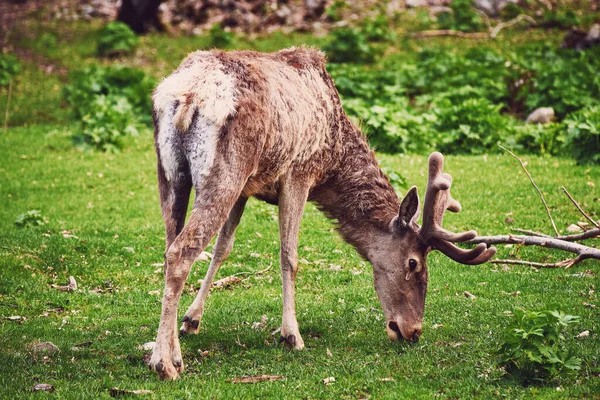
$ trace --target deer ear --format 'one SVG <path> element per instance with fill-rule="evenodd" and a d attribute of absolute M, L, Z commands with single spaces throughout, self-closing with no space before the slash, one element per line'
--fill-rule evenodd
<path fill-rule="evenodd" d="M 413 186 L 405 195 L 400 206 L 399 212 L 398 216 L 394 220 L 394 227 L 396 231 L 402 230 L 411 227 L 416 224 L 416 222 L 419 216 L 419 200 L 417 192 L 417 187 Z"/>

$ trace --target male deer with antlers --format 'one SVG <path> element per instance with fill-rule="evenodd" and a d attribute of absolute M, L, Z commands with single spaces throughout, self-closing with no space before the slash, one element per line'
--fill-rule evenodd
<path fill-rule="evenodd" d="M 231 251 L 235 232 L 247 200 L 251 196 L 279 206 L 280 253 L 283 293 L 282 339 L 288 347 L 301 350 L 304 346 L 295 313 L 295 277 L 298 269 L 297 256 L 298 230 L 306 201 L 314 201 L 328 217 L 334 219 L 343 238 L 373 265 L 374 285 L 385 314 L 387 335 L 393 340 L 418 341 L 421 331 L 428 277 L 426 258 L 429 250 L 436 249 L 462 264 L 477 264 L 487 261 L 496 251 L 482 243 L 471 250 L 462 250 L 450 243 L 469 240 L 476 236 L 474 230 L 456 235 L 441 228 L 444 210 L 459 211 L 461 206 L 449 195 L 451 177 L 442 172 L 443 156 L 434 152 L 429 159 L 429 182 L 425 198 L 422 227 L 417 226 L 419 203 L 416 187 L 410 189 L 401 203 L 380 168 L 362 133 L 352 124 L 344 112 L 332 79 L 326 71 L 324 55 L 316 49 L 292 48 L 273 53 L 202 51 L 190 54 L 174 73 L 161 82 L 153 96 L 155 134 L 161 207 L 166 227 L 165 286 L 158 335 L 149 366 L 163 378 L 175 379 L 183 369 L 177 326 L 177 306 L 193 262 L 218 231 L 211 263 L 198 295 L 183 318 L 181 333 L 197 333 L 210 287 L 217 270 Z M 190 219 L 185 223 L 186 212 L 192 187 L 196 192 Z"/>

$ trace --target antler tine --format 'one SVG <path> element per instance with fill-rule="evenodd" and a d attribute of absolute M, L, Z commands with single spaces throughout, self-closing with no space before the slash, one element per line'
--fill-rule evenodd
<path fill-rule="evenodd" d="M 452 177 L 448 174 L 443 172 L 443 154 L 434 151 L 429 158 L 429 174 L 423 209 L 423 224 L 418 233 L 420 238 L 426 243 L 456 261 L 465 264 L 478 264 L 488 261 L 497 251 L 493 248 L 488 249 L 485 244 L 483 246 L 479 245 L 470 250 L 464 250 L 455 246 L 450 242 L 463 242 L 474 238 L 478 235 L 474 230 L 458 233 L 454 233 L 446 230 L 441 226 L 445 211 L 458 212 L 462 209 L 460 203 L 450 195 L 450 189 L 452 182 Z"/>

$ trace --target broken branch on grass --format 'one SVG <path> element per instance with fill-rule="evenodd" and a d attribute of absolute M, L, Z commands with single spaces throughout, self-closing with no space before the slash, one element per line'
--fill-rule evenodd
<path fill-rule="evenodd" d="M 584 212 L 578 203 L 570 194 L 564 186 L 560 186 L 563 191 L 571 201 L 574 204 L 581 214 L 597 228 L 600 228 L 600 225 Z"/>
<path fill-rule="evenodd" d="M 411 38 L 421 38 L 436 37 L 449 36 L 467 38 L 480 39 L 484 39 L 488 37 L 488 33 L 480 32 L 469 33 L 460 31 L 452 30 L 425 30 L 427 31 L 422 31 L 411 34 Z"/>
<path fill-rule="evenodd" d="M 223 278 L 216 281 L 212 283 L 211 288 L 220 288 L 240 283 L 249 278 L 247 277 L 242 279 L 237 276 L 244 275 L 260 275 L 270 270 L 273 265 L 268 265 L 270 266 L 262 270 L 253 272 L 247 271 L 240 272 Z"/>
<path fill-rule="evenodd" d="M 565 251 L 577 254 L 577 257 L 554 264 L 544 264 L 537 263 L 536 266 L 543 267 L 547 265 L 547 267 L 560 267 L 569 268 L 581 261 L 588 259 L 596 259 L 600 260 L 600 250 L 580 244 L 556 238 L 539 237 L 535 236 L 509 235 L 499 235 L 495 236 L 478 236 L 468 242 L 473 244 L 484 243 L 489 246 L 495 244 L 514 244 L 528 246 L 537 246 Z M 517 264 L 534 265 L 516 260 L 494 260 L 493 263 Z"/>
<path fill-rule="evenodd" d="M 547 214 L 550 220 L 556 236 L 559 236 L 559 233 L 557 229 L 554 221 L 552 217 L 548 206 L 541 191 L 537 185 L 528 171 L 525 164 L 518 156 L 508 149 L 499 144 L 498 145 L 500 148 L 507 152 L 518 161 L 529 178 L 529 179 L 536 190 L 542 202 L 545 207 Z"/>
<path fill-rule="evenodd" d="M 524 14 L 520 14 L 520 15 L 507 22 L 502 22 L 495 26 L 491 31 L 489 35 L 491 39 L 495 38 L 502 29 L 510 27 L 524 20 L 528 22 L 535 27 L 536 22 L 533 18 L 528 15 Z"/>
<path fill-rule="evenodd" d="M 490 262 L 496 264 L 520 265 L 524 265 L 539 268 L 569 268 L 573 265 L 580 261 L 577 256 L 576 258 L 566 260 L 555 263 L 543 263 L 533 262 L 521 260 L 494 260 Z"/>

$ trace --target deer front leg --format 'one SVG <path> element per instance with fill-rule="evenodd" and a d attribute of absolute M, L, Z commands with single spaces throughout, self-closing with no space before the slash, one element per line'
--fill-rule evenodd
<path fill-rule="evenodd" d="M 197 296 L 185 314 L 182 320 L 182 325 L 180 329 L 180 333 L 185 334 L 197 334 L 199 329 L 204 310 L 205 302 L 210 290 L 211 285 L 218 270 L 231 251 L 233 246 L 235 231 L 240 221 L 247 199 L 246 197 L 240 197 L 230 212 L 228 220 L 223 226 L 220 231 L 213 250 L 213 256 L 210 265 Z"/>
<path fill-rule="evenodd" d="M 297 252 L 299 227 L 307 197 L 309 187 L 308 183 L 297 180 L 288 179 L 286 183 L 282 181 L 279 198 L 280 255 L 283 295 L 283 311 L 281 331 L 281 341 L 285 341 L 287 347 L 299 350 L 304 349 L 304 343 L 299 331 L 295 306 L 295 280 L 298 269 L 298 259 Z"/>

